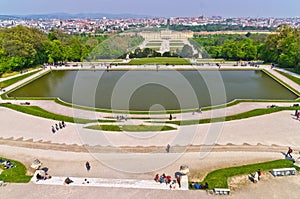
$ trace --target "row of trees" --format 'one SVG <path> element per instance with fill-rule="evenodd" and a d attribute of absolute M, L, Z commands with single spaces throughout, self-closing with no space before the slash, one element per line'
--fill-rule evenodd
<path fill-rule="evenodd" d="M 81 61 L 86 58 L 87 54 L 99 43 L 103 41 L 106 37 L 92 38 L 83 38 L 79 36 L 73 36 L 57 31 L 53 31 L 48 34 L 33 28 L 30 28 L 22 26 L 18 26 L 11 28 L 0 29 L 0 75 L 5 72 L 18 71 L 34 66 L 49 62 L 51 64 L 66 61 Z"/>
<path fill-rule="evenodd" d="M 111 37 L 110 37 L 103 42 L 99 45 L 98 45 L 92 50 L 87 58 L 88 60 L 107 59 L 115 59 L 124 58 L 124 54 L 126 56 L 127 52 L 133 51 L 135 49 L 144 41 L 143 37 L 136 35 L 116 35 Z"/>
<path fill-rule="evenodd" d="M 194 40 L 204 47 L 210 57 L 215 58 L 222 58 L 226 60 L 231 60 L 236 61 L 243 60 L 247 61 L 256 60 L 261 60 L 267 63 L 272 63 L 277 64 L 281 67 L 298 69 L 300 70 L 300 29 L 290 27 L 286 25 L 282 25 L 284 26 L 279 27 L 275 34 L 266 35 L 260 34 L 256 34 L 252 35 L 249 33 L 245 35 L 223 35 L 201 36 L 197 36 Z"/>
<path fill-rule="evenodd" d="M 270 35 L 262 46 L 261 52 L 261 56 L 265 62 L 278 63 L 280 67 L 288 68 L 292 68 L 300 70 L 300 29 L 289 27 L 285 25 L 278 28 L 278 34 Z"/>
<path fill-rule="evenodd" d="M 248 34 L 246 35 L 221 35 L 203 36 L 199 36 L 193 40 L 196 41 L 205 48 L 210 57 L 215 58 L 222 58 L 226 60 L 232 60 L 236 61 L 243 60 L 247 61 L 259 59 L 259 52 L 260 48 L 267 36 L 268 35 L 254 35 Z"/>

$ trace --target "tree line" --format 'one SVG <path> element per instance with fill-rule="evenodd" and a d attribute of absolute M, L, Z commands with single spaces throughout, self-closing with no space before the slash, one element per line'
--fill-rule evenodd
<path fill-rule="evenodd" d="M 245 35 L 203 35 L 195 36 L 194 40 L 204 47 L 208 54 L 212 58 L 221 58 L 226 60 L 237 61 L 243 60 L 244 61 L 261 60 L 267 63 L 271 63 L 276 64 L 281 67 L 288 68 L 292 68 L 300 70 L 300 29 L 287 26 L 282 24 L 274 34 L 267 35 L 265 34 L 254 34 L 248 33 Z"/>
<path fill-rule="evenodd" d="M 106 39 L 106 36 L 100 37 L 84 37 L 65 34 L 57 30 L 53 30 L 48 34 L 34 28 L 30 28 L 22 26 L 15 26 L 17 27 L 0 29 L 0 75 L 6 72 L 16 71 L 20 71 L 27 68 L 47 63 L 53 64 L 66 61 L 80 61 L 84 60 L 90 51 L 101 42 Z"/>

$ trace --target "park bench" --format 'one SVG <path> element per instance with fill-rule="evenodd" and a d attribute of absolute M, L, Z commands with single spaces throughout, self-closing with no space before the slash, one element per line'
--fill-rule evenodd
<path fill-rule="evenodd" d="M 214 188 L 213 190 L 216 195 L 229 195 L 230 193 L 230 189 L 220 188 Z"/>
<path fill-rule="evenodd" d="M 270 171 L 272 175 L 276 177 L 277 176 L 285 176 L 296 175 L 297 172 L 295 168 L 282 168 L 278 169 L 274 169 Z"/>

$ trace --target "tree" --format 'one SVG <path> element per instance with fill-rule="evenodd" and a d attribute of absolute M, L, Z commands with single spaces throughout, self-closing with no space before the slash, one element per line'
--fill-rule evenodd
<path fill-rule="evenodd" d="M 184 45 L 180 54 L 180 57 L 185 58 L 193 58 L 193 51 L 192 47 L 188 45 Z"/>
<path fill-rule="evenodd" d="M 60 41 L 56 40 L 53 40 L 51 43 L 50 49 L 48 51 L 48 55 L 49 57 L 48 62 L 53 61 L 53 63 L 58 63 L 60 61 L 64 61 L 64 52 L 63 47 Z"/>

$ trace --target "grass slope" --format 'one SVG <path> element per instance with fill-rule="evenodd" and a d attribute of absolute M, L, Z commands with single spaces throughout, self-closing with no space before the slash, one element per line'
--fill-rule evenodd
<path fill-rule="evenodd" d="M 166 122 L 169 123 L 183 126 L 186 125 L 191 125 L 209 123 L 219 122 L 228 121 L 237 120 L 254 117 L 256 116 L 265 115 L 269 114 L 286 110 L 297 110 L 300 108 L 298 107 L 274 107 L 276 108 L 257 109 L 242 113 L 230 116 L 216 118 L 212 118 L 197 120 L 192 120 L 174 121 L 170 121 Z"/>
<path fill-rule="evenodd" d="M 115 125 L 96 125 L 87 127 L 86 128 L 94 130 L 111 131 L 121 131 L 138 132 L 155 131 L 162 131 L 175 130 L 177 129 L 167 126 L 156 126 L 138 125 L 125 125 L 121 126 Z"/>
<path fill-rule="evenodd" d="M 31 180 L 32 176 L 28 176 L 26 175 L 27 171 L 26 167 L 21 163 L 17 161 L 13 160 L 10 160 L 10 161 L 14 167 L 15 168 L 5 169 L 4 171 L 4 166 L 0 164 L 0 168 L 3 170 L 0 176 L 0 181 L 2 181 L 12 183 L 27 183 Z M 3 158 L 1 159 L 4 161 L 7 159 Z"/>
<path fill-rule="evenodd" d="M 274 161 L 262 163 L 247 165 L 240 166 L 228 168 L 220 169 L 212 172 L 207 175 L 202 183 L 203 183 L 207 182 L 209 185 L 209 189 L 218 188 L 228 188 L 228 184 L 227 182 L 228 178 L 236 176 L 245 175 L 252 173 L 255 173 L 260 168 L 262 172 L 266 172 L 277 168 L 288 168 L 295 167 L 299 172 L 299 167 L 294 166 L 293 162 L 292 162 L 288 160 L 277 160 L 275 161 Z"/>
<path fill-rule="evenodd" d="M 17 77 L 6 80 L 7 81 L 0 82 L 0 88 L 4 88 L 9 86 L 22 80 L 35 74 L 39 72 L 40 71 L 33 71 L 35 72 L 31 72 Z"/>
<path fill-rule="evenodd" d="M 35 106 L 25 106 L 10 104 L 0 104 L 1 107 L 4 107 L 8 108 L 21 112 L 32 115 L 44 118 L 51 119 L 59 121 L 62 121 L 74 123 L 82 123 L 82 124 L 95 122 L 99 121 L 100 122 L 115 122 L 115 120 L 92 120 L 76 118 L 60 115 L 49 112 L 39 107 Z"/>

